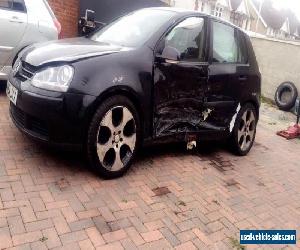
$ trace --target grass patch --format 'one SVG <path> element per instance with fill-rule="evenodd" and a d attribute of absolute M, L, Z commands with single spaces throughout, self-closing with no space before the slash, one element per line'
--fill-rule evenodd
<path fill-rule="evenodd" d="M 261 102 L 264 103 L 268 104 L 272 106 L 276 106 L 276 105 L 275 101 L 269 98 L 262 95 L 261 96 Z"/>

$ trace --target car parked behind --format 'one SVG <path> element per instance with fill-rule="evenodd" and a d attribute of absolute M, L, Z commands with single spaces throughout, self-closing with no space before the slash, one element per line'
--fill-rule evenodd
<path fill-rule="evenodd" d="M 16 59 L 19 52 L 24 48 L 34 43 L 58 39 L 61 33 L 61 26 L 51 9 L 46 0 L 1 0 L 0 3 L 0 80 L 6 80 L 14 62 Z"/>

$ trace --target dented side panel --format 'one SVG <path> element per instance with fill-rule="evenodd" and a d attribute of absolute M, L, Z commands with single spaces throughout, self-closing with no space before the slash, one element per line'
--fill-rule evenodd
<path fill-rule="evenodd" d="M 218 127 L 223 127 L 223 129 L 230 133 L 232 132 L 237 115 L 243 104 L 250 101 L 257 104 L 257 100 L 254 100 L 252 93 L 259 93 L 257 78 L 252 77 L 250 64 L 211 64 L 209 67 L 209 75 L 208 86 L 206 94 L 206 101 L 205 105 L 214 110 L 211 116 L 209 117 L 208 122 Z"/>
<path fill-rule="evenodd" d="M 207 86 L 208 68 L 208 64 L 202 63 L 197 64 L 193 63 L 183 63 L 173 64 L 165 62 L 156 65 L 154 71 L 154 130 L 156 137 L 164 136 L 182 132 L 196 132 L 201 128 L 201 124 L 210 116 L 212 110 L 204 107 L 204 99 Z"/>
<path fill-rule="evenodd" d="M 211 64 L 209 67 L 209 75 L 208 86 L 206 94 L 206 106 L 207 106 L 214 110 L 208 121 L 212 124 L 217 127 L 221 127 L 225 129 L 228 129 L 232 118 L 240 101 L 241 93 L 243 87 L 239 79 L 239 71 L 236 64 Z"/>

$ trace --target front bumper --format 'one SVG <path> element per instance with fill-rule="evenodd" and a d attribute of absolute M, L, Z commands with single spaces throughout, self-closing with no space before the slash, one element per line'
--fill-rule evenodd
<path fill-rule="evenodd" d="M 27 81 L 21 82 L 17 79 L 10 77 L 9 82 L 18 89 L 17 105 L 10 103 L 10 114 L 13 121 L 20 130 L 31 137 L 39 141 L 55 145 L 80 146 L 83 144 L 85 137 L 87 128 L 89 113 L 90 109 L 96 98 L 96 97 L 88 95 L 68 93 L 61 93 L 43 90 L 35 88 Z"/>

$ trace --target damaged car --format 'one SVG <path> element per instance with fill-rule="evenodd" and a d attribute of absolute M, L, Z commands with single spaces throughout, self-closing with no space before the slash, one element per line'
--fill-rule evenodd
<path fill-rule="evenodd" d="M 144 143 L 166 141 L 188 141 L 226 139 L 238 155 L 246 155 L 253 146 L 259 114 L 261 77 L 249 37 L 241 29 L 217 18 L 197 12 L 179 10 L 171 8 L 147 8 L 123 16 L 86 37 L 68 39 L 32 45 L 21 52 L 13 67 L 7 87 L 7 94 L 10 100 L 10 114 L 16 126 L 26 134 L 40 141 L 55 145 L 80 147 L 86 154 L 92 168 L 105 178 L 114 178 L 123 175 L 129 168 L 138 150 Z"/>

